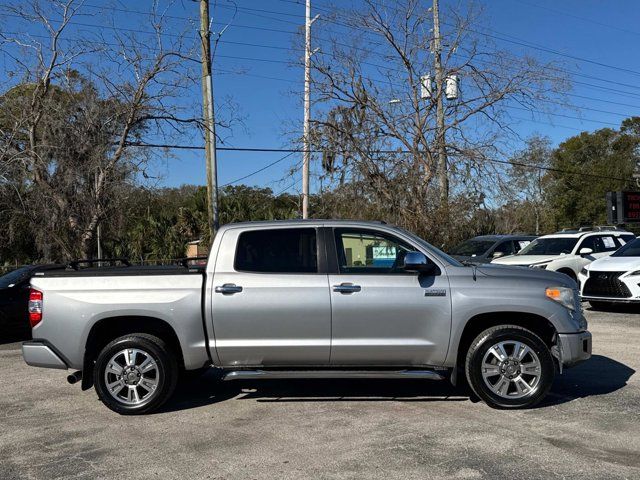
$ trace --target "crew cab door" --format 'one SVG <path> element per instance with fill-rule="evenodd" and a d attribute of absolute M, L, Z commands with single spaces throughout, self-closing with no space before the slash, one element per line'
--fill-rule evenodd
<path fill-rule="evenodd" d="M 329 363 L 330 347 L 331 314 L 327 272 L 321 273 L 326 262 L 324 250 L 319 254 L 317 228 L 265 228 L 250 230 L 243 228 L 225 230 L 212 279 L 213 290 L 211 303 L 216 352 L 223 366 L 325 365 Z"/>
<path fill-rule="evenodd" d="M 365 228 L 328 228 L 328 236 L 334 241 L 328 251 L 335 264 L 335 273 L 328 275 L 331 291 L 332 329 L 331 365 L 402 365 L 406 366 L 439 365 L 445 360 L 449 340 L 451 321 L 451 306 L 449 284 L 446 275 L 421 275 L 405 272 L 402 268 L 405 252 L 420 250 L 413 245 L 386 232 Z"/>

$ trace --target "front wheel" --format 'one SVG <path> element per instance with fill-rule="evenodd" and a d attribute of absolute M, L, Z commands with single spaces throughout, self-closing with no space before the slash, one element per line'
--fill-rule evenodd
<path fill-rule="evenodd" d="M 139 333 L 119 337 L 104 347 L 98 356 L 94 370 L 94 384 L 100 400 L 110 409 L 121 414 L 139 414 L 148 413 L 160 407 L 171 395 L 175 388 L 178 375 L 178 366 L 174 355 L 163 340 L 155 336 Z"/>
<path fill-rule="evenodd" d="M 555 373 L 555 368 L 549 348 L 537 335 L 527 329 L 513 325 L 502 325 L 487 329 L 478 335 L 472 343 L 466 356 L 465 369 L 467 379 L 474 392 L 491 407 L 510 409 L 531 407 L 545 397 L 551 387 Z"/>

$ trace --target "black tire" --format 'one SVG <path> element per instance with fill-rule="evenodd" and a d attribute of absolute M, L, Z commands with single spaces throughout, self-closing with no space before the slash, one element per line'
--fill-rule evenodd
<path fill-rule="evenodd" d="M 514 325 L 501 325 L 487 329 L 479 334 L 474 340 L 468 350 L 465 363 L 465 371 L 468 382 L 474 393 L 492 408 L 512 409 L 532 407 L 545 397 L 552 385 L 555 373 L 555 366 L 550 350 L 540 337 L 527 329 Z M 501 373 L 508 366 L 516 369 L 513 376 L 513 383 L 500 373 L 485 381 L 482 374 L 483 359 L 489 350 L 501 342 L 519 342 L 527 346 L 537 357 L 540 374 L 534 385 L 534 376 L 523 372 L 521 375 L 520 365 L 508 364 L 501 363 L 495 366 Z M 509 391 L 514 396 L 519 394 L 518 389 L 523 383 L 517 381 L 518 377 L 533 385 L 530 392 L 518 398 L 509 398 Z M 504 377 L 506 381 L 506 391 L 501 395 L 494 392 L 487 384 L 495 380 L 494 387 L 498 385 Z M 524 366 L 526 359 L 535 360 L 528 352 L 521 360 Z M 506 351 L 510 360 L 514 352 Z"/>
<path fill-rule="evenodd" d="M 169 399 L 175 389 L 178 376 L 178 366 L 175 354 L 161 338 L 142 333 L 134 333 L 115 339 L 104 347 L 99 354 L 94 369 L 94 385 L 99 398 L 110 409 L 120 414 L 128 415 L 149 413 L 157 409 Z M 111 394 L 106 384 L 108 377 L 116 381 L 126 382 L 113 373 L 104 374 L 114 356 L 125 350 L 136 351 L 136 362 L 139 367 L 141 362 L 137 357 L 141 356 L 142 364 L 149 356 L 155 363 L 154 369 L 150 371 L 148 380 L 156 385 L 151 389 L 142 385 L 145 381 L 145 373 L 139 374 L 137 383 L 131 386 L 123 384 L 115 394 Z M 125 400 L 117 400 L 121 391 L 123 395 L 131 389 L 136 391 L 135 396 L 139 398 L 140 402 L 136 404 L 127 404 Z M 125 363 L 118 360 L 114 360 L 118 367 Z M 141 373 L 138 369 L 133 376 Z"/>

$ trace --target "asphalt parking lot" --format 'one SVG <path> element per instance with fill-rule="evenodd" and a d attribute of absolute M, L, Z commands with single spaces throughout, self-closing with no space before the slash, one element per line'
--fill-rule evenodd
<path fill-rule="evenodd" d="M 217 385 L 212 374 L 185 385 L 161 413 L 140 417 L 121 417 L 100 404 L 94 391 L 81 392 L 78 386 L 67 385 L 65 372 L 27 367 L 22 361 L 18 342 L 0 345 L 0 476 L 2 480 L 32 478 L 182 478 L 241 479 L 336 478 L 468 479 L 483 478 L 640 478 L 640 311 L 606 312 L 586 311 L 594 337 L 593 359 L 559 376 L 546 403 L 528 411 L 497 411 L 470 401 L 466 394 L 444 382 L 404 381 L 258 381 Z"/>

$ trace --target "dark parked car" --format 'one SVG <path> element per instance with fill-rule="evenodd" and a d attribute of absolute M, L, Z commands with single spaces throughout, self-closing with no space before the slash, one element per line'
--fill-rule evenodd
<path fill-rule="evenodd" d="M 37 272 L 41 271 L 65 268 L 61 265 L 48 264 L 46 265 L 35 265 L 23 266 L 11 271 L 0 277 L 0 341 L 11 341 L 24 339 L 29 337 L 30 331 L 27 308 L 29 296 L 29 285 L 31 277 Z"/>
<path fill-rule="evenodd" d="M 459 261 L 475 263 L 488 263 L 495 259 L 505 256 L 516 254 L 524 247 L 537 237 L 536 236 L 520 235 L 486 235 L 474 237 L 458 245 L 448 253 Z"/>

